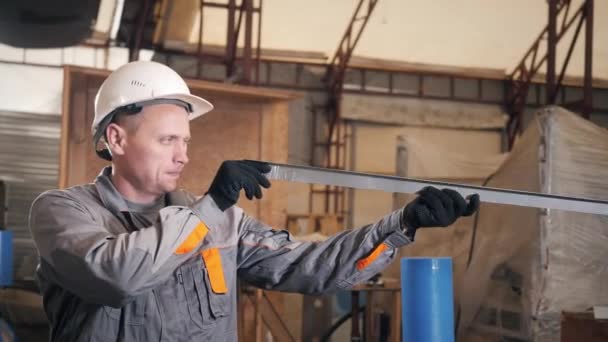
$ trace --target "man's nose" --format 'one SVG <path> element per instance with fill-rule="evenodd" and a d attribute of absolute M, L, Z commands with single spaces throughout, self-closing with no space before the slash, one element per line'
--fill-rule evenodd
<path fill-rule="evenodd" d="M 177 146 L 175 150 L 174 161 L 180 163 L 186 165 L 189 161 L 187 150 L 188 148 L 188 144 L 184 142 L 176 144 Z"/>

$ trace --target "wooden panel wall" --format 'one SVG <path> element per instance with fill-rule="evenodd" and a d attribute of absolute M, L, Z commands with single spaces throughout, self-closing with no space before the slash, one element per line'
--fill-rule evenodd
<path fill-rule="evenodd" d="M 211 101 L 215 107 L 213 111 L 191 122 L 192 143 L 189 148 L 190 161 L 180 182 L 180 187 L 195 194 L 202 194 L 206 191 L 222 161 L 233 159 L 248 159 L 272 161 L 282 163 L 287 162 L 288 135 L 288 103 L 298 95 L 287 92 L 221 84 L 199 81 L 188 81 L 192 92 Z M 92 142 L 92 135 L 90 127 L 94 114 L 93 102 L 96 93 L 109 71 L 67 66 L 64 72 L 64 98 L 62 123 L 60 181 L 59 186 L 63 188 L 93 181 L 103 166 L 109 164 L 95 155 Z M 249 214 L 277 227 L 282 227 L 285 222 L 286 202 L 287 192 L 285 183 L 273 184 L 272 190 L 266 191 L 262 201 L 249 201 L 242 197 L 238 204 Z"/>

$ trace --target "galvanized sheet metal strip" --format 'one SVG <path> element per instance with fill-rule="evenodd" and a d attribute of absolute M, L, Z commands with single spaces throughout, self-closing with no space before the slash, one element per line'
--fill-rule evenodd
<path fill-rule="evenodd" d="M 603 215 L 608 215 L 608 201 L 576 197 L 572 197 L 504 189 L 431 181 L 400 177 L 363 173 L 296 165 L 269 163 L 272 169 L 267 175 L 269 179 L 344 187 L 360 189 L 377 190 L 394 193 L 415 193 L 427 186 L 452 189 L 465 196 L 473 194 L 479 194 L 482 202 L 538 208 L 553 209 Z"/>

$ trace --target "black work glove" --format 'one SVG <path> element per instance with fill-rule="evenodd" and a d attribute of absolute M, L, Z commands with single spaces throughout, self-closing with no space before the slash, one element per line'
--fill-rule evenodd
<path fill-rule="evenodd" d="M 423 227 L 445 227 L 451 225 L 461 216 L 470 216 L 478 210 L 480 201 L 478 193 L 468 197 L 468 202 L 457 192 L 453 190 L 447 189 L 440 190 L 433 187 L 426 187 L 418 192 L 418 197 L 407 205 L 403 211 L 402 222 L 404 230 L 412 240 L 417 229 Z"/>
<path fill-rule="evenodd" d="M 270 183 L 264 174 L 270 172 L 271 168 L 267 163 L 245 160 L 241 161 L 224 161 L 218 170 L 214 179 L 207 192 L 213 199 L 221 210 L 224 211 L 234 205 L 238 200 L 240 192 L 243 189 L 247 198 L 251 200 L 254 196 L 259 199 L 263 197 L 261 187 L 270 188 Z"/>

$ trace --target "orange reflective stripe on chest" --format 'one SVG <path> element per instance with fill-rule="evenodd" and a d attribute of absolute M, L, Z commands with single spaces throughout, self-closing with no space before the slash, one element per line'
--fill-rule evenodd
<path fill-rule="evenodd" d="M 213 292 L 217 294 L 223 294 L 228 292 L 225 280 L 224 273 L 222 265 L 220 251 L 216 248 L 213 248 L 202 251 L 201 254 L 208 272 L 208 275 Z"/>
<path fill-rule="evenodd" d="M 203 222 L 200 222 L 185 240 L 179 245 L 175 251 L 175 254 L 185 254 L 193 251 L 200 244 L 207 234 L 209 229 Z"/>
<path fill-rule="evenodd" d="M 387 244 L 383 243 L 382 243 L 373 250 L 371 254 L 364 258 L 360 260 L 356 263 L 356 268 L 360 271 L 364 269 L 378 258 L 382 252 L 389 248 Z"/>

